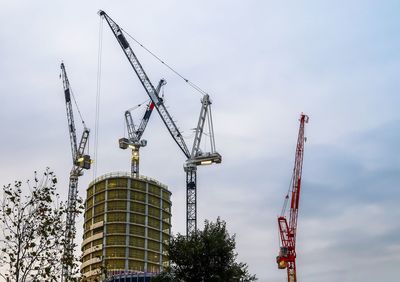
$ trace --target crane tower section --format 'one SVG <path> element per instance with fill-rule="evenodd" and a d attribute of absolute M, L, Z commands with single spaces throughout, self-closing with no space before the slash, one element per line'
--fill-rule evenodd
<path fill-rule="evenodd" d="M 300 121 L 300 125 L 297 142 L 295 157 L 295 162 L 291 182 L 291 186 L 289 192 L 286 196 L 283 210 L 281 216 L 278 217 L 278 223 L 280 238 L 280 251 L 277 258 L 278 269 L 287 269 L 287 282 L 297 282 L 296 267 L 296 242 L 297 224 L 301 186 L 302 171 L 304 151 L 304 144 L 306 140 L 304 133 L 305 129 L 305 124 L 308 123 L 309 118 L 307 115 L 301 114 L 299 121 Z M 286 206 L 290 198 L 289 223 L 285 215 Z"/>
<path fill-rule="evenodd" d="M 70 281 L 72 277 L 72 266 L 74 262 L 74 255 L 73 255 L 75 244 L 74 242 L 76 233 L 75 220 L 78 210 L 77 205 L 78 178 L 83 174 L 83 169 L 90 169 L 91 163 L 91 159 L 89 155 L 85 154 L 86 147 L 88 143 L 89 133 L 89 129 L 84 126 L 83 132 L 79 144 L 77 142 L 75 126 L 71 99 L 72 93 L 67 75 L 64 64 L 61 62 L 61 77 L 63 81 L 64 94 L 65 98 L 69 134 L 72 156 L 72 168 L 70 172 L 68 196 L 65 239 L 62 262 L 63 267 L 62 270 L 62 281 Z"/>

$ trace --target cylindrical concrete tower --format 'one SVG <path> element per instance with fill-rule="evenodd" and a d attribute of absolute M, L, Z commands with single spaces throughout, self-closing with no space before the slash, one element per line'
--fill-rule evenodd
<path fill-rule="evenodd" d="M 110 274 L 142 272 L 159 272 L 169 264 L 166 255 L 166 247 L 170 239 L 171 221 L 171 203 L 170 199 L 171 193 L 166 186 L 155 180 L 143 176 L 133 177 L 128 173 L 111 173 L 99 177 L 91 182 L 87 190 L 87 198 L 85 203 L 84 224 L 84 234 L 82 246 L 82 259 L 81 272 L 89 281 L 99 277 L 102 273 L 106 272 Z"/>

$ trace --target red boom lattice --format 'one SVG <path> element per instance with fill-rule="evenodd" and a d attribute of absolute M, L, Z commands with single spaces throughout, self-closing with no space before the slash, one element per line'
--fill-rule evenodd
<path fill-rule="evenodd" d="M 301 185 L 301 180 L 304 150 L 305 137 L 304 134 L 305 123 L 308 123 L 309 119 L 307 115 L 301 114 L 300 119 L 300 125 L 297 143 L 295 161 L 291 183 L 291 191 L 286 197 L 285 206 L 290 194 L 289 223 L 284 215 L 285 207 L 280 217 L 278 217 L 278 223 L 281 245 L 279 254 L 277 257 L 278 269 L 287 269 L 288 282 L 297 282 L 296 269 L 296 240 L 297 224 Z"/>

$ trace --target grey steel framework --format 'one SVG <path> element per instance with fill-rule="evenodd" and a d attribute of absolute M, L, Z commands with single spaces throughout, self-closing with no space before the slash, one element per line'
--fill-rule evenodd
<path fill-rule="evenodd" d="M 122 30 L 104 11 L 100 10 L 98 14 L 106 20 L 119 44 L 150 98 L 154 104 L 160 116 L 174 140 L 187 158 L 185 165 L 186 177 L 187 201 L 187 234 L 189 235 L 197 230 L 197 184 L 196 180 L 197 166 L 205 164 L 220 163 L 222 159 L 220 154 L 216 152 L 211 111 L 211 102 L 208 94 L 204 95 L 202 101 L 202 106 L 199 119 L 193 146 L 192 153 L 190 153 L 181 133 L 166 108 L 162 99 L 158 95 L 158 93 L 149 79 L 143 68 L 124 35 Z M 211 152 L 203 153 L 199 148 L 203 132 L 203 128 L 207 118 L 210 131 L 210 136 Z"/>
<path fill-rule="evenodd" d="M 74 242 L 76 232 L 75 219 L 77 212 L 77 199 L 78 177 L 83 175 L 83 169 L 89 169 L 91 164 L 91 160 L 89 155 L 85 155 L 85 150 L 89 136 L 89 129 L 85 127 L 84 128 L 79 145 L 77 143 L 76 134 L 71 99 L 72 92 L 63 62 L 61 65 L 61 75 L 63 82 L 67 116 L 71 147 L 72 154 L 73 166 L 70 173 L 67 208 L 66 227 L 65 241 L 64 245 L 63 258 L 62 281 L 68 281 L 71 276 L 71 267 L 74 258 L 73 254 L 75 245 Z"/>
<path fill-rule="evenodd" d="M 145 113 L 137 130 L 131 114 L 131 112 L 134 108 L 125 111 L 125 119 L 129 138 L 119 138 L 119 148 L 124 149 L 131 148 L 131 172 L 133 177 L 139 176 L 139 164 L 140 158 L 139 151 L 141 147 L 145 147 L 147 145 L 147 141 L 141 138 L 144 132 L 152 112 L 154 108 L 154 104 L 151 100 L 147 106 Z M 166 80 L 161 79 L 156 90 L 159 94 L 162 86 L 166 84 Z"/>

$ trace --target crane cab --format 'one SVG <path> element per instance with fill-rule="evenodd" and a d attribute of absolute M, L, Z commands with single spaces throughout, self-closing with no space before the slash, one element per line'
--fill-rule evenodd
<path fill-rule="evenodd" d="M 79 167 L 85 169 L 90 169 L 92 161 L 89 155 L 85 155 L 81 156 L 81 157 L 77 159 L 76 164 Z"/>
<path fill-rule="evenodd" d="M 119 148 L 122 149 L 127 149 L 129 145 L 129 139 L 125 138 L 120 138 L 119 141 Z"/>
<path fill-rule="evenodd" d="M 277 259 L 278 269 L 283 269 L 287 268 L 287 262 L 284 257 L 278 256 L 277 255 Z"/>
<path fill-rule="evenodd" d="M 285 269 L 287 267 L 288 251 L 289 253 L 288 247 L 283 246 L 279 248 L 281 249 L 280 250 L 279 254 L 276 259 L 277 260 L 278 268 L 279 269 Z"/>

